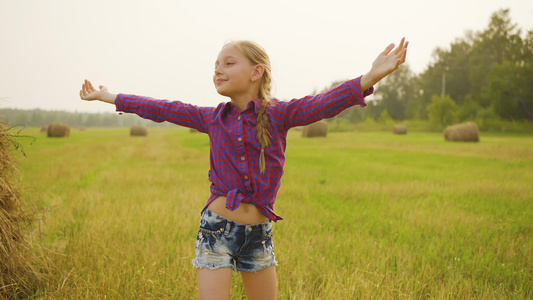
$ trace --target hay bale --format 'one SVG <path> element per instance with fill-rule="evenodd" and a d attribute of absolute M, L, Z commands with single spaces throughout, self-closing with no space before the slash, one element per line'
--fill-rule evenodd
<path fill-rule="evenodd" d="M 48 125 L 47 132 L 47 136 L 50 137 L 68 137 L 70 132 L 70 127 L 66 124 L 59 122 L 52 122 Z"/>
<path fill-rule="evenodd" d="M 472 122 L 466 122 L 449 126 L 444 130 L 443 134 L 446 141 L 462 141 L 479 142 L 479 131 L 476 123 Z"/>
<path fill-rule="evenodd" d="M 327 137 L 328 125 L 327 121 L 323 120 L 321 120 L 314 123 L 308 125 L 303 128 L 302 133 L 302 137 Z"/>
<path fill-rule="evenodd" d="M 41 131 L 39 132 L 43 133 L 47 133 L 48 131 L 48 125 L 44 125 L 41 127 Z"/>
<path fill-rule="evenodd" d="M 130 128 L 130 136 L 147 136 L 147 129 L 144 127 L 139 125 L 135 125 Z"/>
<path fill-rule="evenodd" d="M 20 181 L 15 166 L 16 162 L 10 148 L 13 144 L 17 150 L 22 146 L 11 138 L 5 123 L 0 121 L 0 244 L 0 299 L 22 299 L 33 298 L 33 294 L 41 283 L 41 277 L 36 268 L 43 263 L 36 255 L 34 250 L 39 249 L 26 236 L 26 232 L 31 229 L 34 218 L 31 213 L 27 212 L 22 203 Z"/>
<path fill-rule="evenodd" d="M 406 125 L 396 124 L 397 125 L 393 125 L 393 134 L 407 134 L 407 129 Z"/>

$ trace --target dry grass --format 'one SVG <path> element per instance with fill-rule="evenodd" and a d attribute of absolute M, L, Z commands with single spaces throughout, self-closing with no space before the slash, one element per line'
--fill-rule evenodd
<path fill-rule="evenodd" d="M 133 136 L 147 136 L 147 131 L 146 127 L 138 125 L 135 125 L 130 128 L 130 135 Z"/>
<path fill-rule="evenodd" d="M 473 142 L 479 142 L 479 130 L 475 122 L 467 122 L 465 123 L 457 124 L 449 126 L 444 130 L 443 134 L 446 141 Z"/>
<path fill-rule="evenodd" d="M 323 120 L 316 122 L 303 127 L 302 136 L 303 137 L 325 137 L 327 136 L 328 128 L 328 122 L 324 120 Z"/>
<path fill-rule="evenodd" d="M 47 125 L 47 136 L 50 137 L 68 137 L 70 133 L 70 127 L 66 124 L 59 122 L 51 122 L 51 123 Z"/>
<path fill-rule="evenodd" d="M 393 134 L 407 134 L 407 127 L 406 125 L 396 124 L 397 125 L 393 125 Z"/>
<path fill-rule="evenodd" d="M 446 143 L 441 134 L 410 133 L 407 137 L 384 133 L 331 133 L 326 140 L 302 138 L 300 132 L 289 132 L 285 174 L 275 210 L 286 219 L 274 225 L 280 299 L 527 299 L 532 297 L 533 244 L 531 240 L 533 212 L 532 194 L 533 139 L 526 137 L 485 136 L 481 143 Z M 46 208 L 47 221 L 43 229 L 46 245 L 53 249 L 51 259 L 58 268 L 55 284 L 40 289 L 34 297 L 48 299 L 192 299 L 197 298 L 195 270 L 191 266 L 200 210 L 208 196 L 209 144 L 206 135 L 175 129 L 154 129 L 146 139 L 130 139 L 126 130 L 88 130 L 66 140 L 44 138 L 28 149 L 28 157 L 22 166 L 26 188 L 39 196 L 39 205 Z M 231 299 L 244 299 L 244 293 L 239 276 L 234 275 Z"/>
<path fill-rule="evenodd" d="M 42 248 L 34 242 L 29 234 L 33 227 L 35 220 L 32 210 L 24 204 L 21 195 L 21 188 L 19 176 L 16 169 L 16 162 L 12 154 L 13 148 L 21 146 L 14 141 L 5 123 L 0 122 L 0 298 L 16 299 L 30 297 L 42 283 L 43 276 L 41 272 L 45 261 L 40 257 Z"/>

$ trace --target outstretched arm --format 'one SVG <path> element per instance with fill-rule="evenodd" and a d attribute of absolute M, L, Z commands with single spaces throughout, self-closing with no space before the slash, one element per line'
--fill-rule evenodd
<path fill-rule="evenodd" d="M 407 48 L 409 43 L 405 41 L 403 37 L 399 45 L 399 46 L 394 49 L 395 44 L 391 44 L 381 53 L 378 56 L 372 64 L 371 70 L 361 77 L 361 88 L 363 91 L 373 86 L 386 76 L 396 70 L 401 64 L 405 62 L 407 52 Z"/>
<path fill-rule="evenodd" d="M 80 91 L 80 98 L 84 100 L 90 101 L 95 100 L 99 100 L 106 103 L 115 104 L 115 100 L 117 96 L 116 94 L 112 94 L 108 92 L 107 88 L 103 86 L 99 86 L 99 90 L 97 90 L 92 86 L 91 81 L 85 80 Z"/>

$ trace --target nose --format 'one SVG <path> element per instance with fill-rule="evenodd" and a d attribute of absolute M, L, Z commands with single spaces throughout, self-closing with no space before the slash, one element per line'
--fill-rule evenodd
<path fill-rule="evenodd" d="M 221 74 L 220 65 L 218 66 L 216 66 L 214 70 L 215 75 L 219 75 Z"/>

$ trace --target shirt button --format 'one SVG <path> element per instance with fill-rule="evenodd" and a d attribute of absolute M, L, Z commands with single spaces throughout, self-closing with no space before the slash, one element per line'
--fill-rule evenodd
<path fill-rule="evenodd" d="M 248 180 L 249 178 L 246 174 L 244 177 L 245 180 Z"/>
<path fill-rule="evenodd" d="M 240 161 L 242 161 L 246 160 L 245 159 L 244 155 L 243 157 L 242 155 L 240 159 L 242 160 Z"/>
<path fill-rule="evenodd" d="M 239 137 L 238 140 L 240 143 L 242 141 L 242 137 Z"/>
<path fill-rule="evenodd" d="M 253 230 L 250 226 L 248 229 L 249 233 L 250 232 Z"/>
<path fill-rule="evenodd" d="M 241 116 L 237 116 L 239 117 L 236 119 L 240 120 L 241 118 Z"/>

